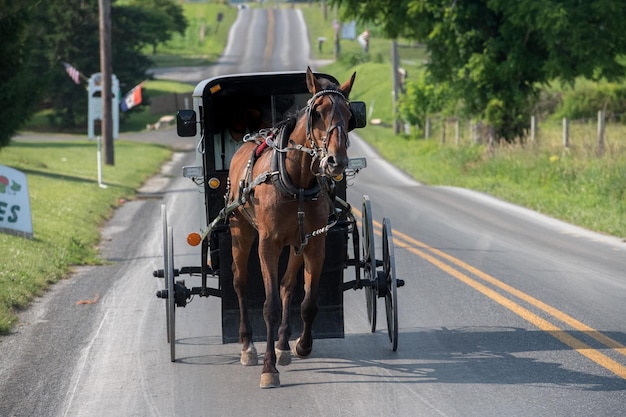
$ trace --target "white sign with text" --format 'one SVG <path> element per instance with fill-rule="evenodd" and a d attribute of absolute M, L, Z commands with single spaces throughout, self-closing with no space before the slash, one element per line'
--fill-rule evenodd
<path fill-rule="evenodd" d="M 27 183 L 27 179 L 25 174 L 11 167 L 0 165 L 0 231 L 33 238 L 32 219 L 30 205 L 30 200 Z"/>

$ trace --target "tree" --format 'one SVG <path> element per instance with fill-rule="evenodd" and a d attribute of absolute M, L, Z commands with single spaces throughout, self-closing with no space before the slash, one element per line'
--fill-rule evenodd
<path fill-rule="evenodd" d="M 54 109 L 49 117 L 52 124 L 62 129 L 73 128 L 79 124 L 82 126 L 86 125 L 87 97 L 84 81 L 81 85 L 74 84 L 65 72 L 63 62 L 68 62 L 88 77 L 91 73 L 100 72 L 98 2 L 87 2 L 80 0 L 50 0 L 41 3 L 31 11 L 31 22 L 26 43 L 40 63 L 37 74 L 43 84 L 41 94 L 41 107 Z"/>
<path fill-rule="evenodd" d="M 434 82 L 447 83 L 455 94 L 455 99 L 460 100 L 467 115 L 484 118 L 494 128 L 497 137 L 511 141 L 524 135 L 532 104 L 542 85 L 556 79 L 570 83 L 580 76 L 592 79 L 616 79 L 624 75 L 624 69 L 618 58 L 626 52 L 626 33 L 623 29 L 623 17 L 626 13 L 626 3 L 622 0 L 597 0 L 593 1 L 555 0 L 538 1 L 532 0 L 373 0 L 366 2 L 355 0 L 333 0 L 334 5 L 341 5 L 344 16 L 375 22 L 391 38 L 402 36 L 418 40 L 426 44 L 430 57 L 427 69 Z"/>
<path fill-rule="evenodd" d="M 53 123 L 64 129 L 85 125 L 87 114 L 87 96 L 83 85 L 78 86 L 70 81 L 64 71 L 59 70 L 61 60 L 67 60 L 88 77 L 92 74 L 100 71 L 98 2 L 86 2 L 82 0 L 52 0 L 40 9 L 36 18 L 40 23 L 32 28 L 37 32 L 44 28 L 49 33 L 36 33 L 35 38 L 43 40 L 38 52 L 46 57 L 51 69 L 49 86 L 46 98 L 54 110 Z M 111 13 L 112 25 L 112 55 L 113 71 L 119 80 L 121 90 L 126 91 L 146 78 L 146 72 L 152 64 L 151 60 L 144 54 L 145 46 L 168 40 L 174 30 L 180 30 L 179 26 L 173 24 L 177 15 L 173 10 L 182 7 L 169 0 L 157 0 L 147 4 L 140 2 L 130 5 L 112 5 Z M 169 17 L 163 12 L 156 12 L 154 7 L 167 7 Z M 52 32 L 48 30 L 50 26 L 57 28 Z"/>
<path fill-rule="evenodd" d="M 445 84 L 439 83 L 433 83 L 429 81 L 426 74 L 421 74 L 417 80 L 407 82 L 406 91 L 400 98 L 398 108 L 399 112 L 403 119 L 412 125 L 417 125 L 420 129 L 424 129 L 427 117 L 443 110 L 450 92 Z"/>
<path fill-rule="evenodd" d="M 148 43 L 152 46 L 153 54 L 156 54 L 157 46 L 170 40 L 175 31 L 184 36 L 188 23 L 181 7 L 173 0 L 132 0 L 129 5 L 135 6 L 141 10 L 145 17 L 139 23 L 144 25 L 145 32 L 152 36 Z"/>
<path fill-rule="evenodd" d="M 24 42 L 29 22 L 29 6 L 17 5 L 13 1 L 0 0 L 0 50 L 2 57 L 2 63 L 0 67 L 0 103 L 4 103 L 0 115 L 0 149 L 8 144 L 12 137 L 23 125 L 27 121 L 36 105 L 37 93 L 33 94 L 33 90 L 37 91 L 37 79 L 31 70 L 34 60 Z"/>
<path fill-rule="evenodd" d="M 84 82 L 80 85 L 73 83 L 67 75 L 62 62 L 67 61 L 87 77 L 96 72 L 100 72 L 98 2 L 79 0 L 56 0 L 25 2 L 16 2 L 9 0 L 0 0 L 0 50 L 2 54 L 2 64 L 0 68 L 0 101 L 5 106 L 0 114 L 0 148 L 7 145 L 12 137 L 24 124 L 37 108 L 49 108 L 53 110 L 50 119 L 52 124 L 62 129 L 68 129 L 85 126 L 87 114 L 87 96 Z M 184 32 L 187 23 L 182 13 L 182 8 L 172 0 L 151 0 L 148 4 L 139 1 L 137 5 L 121 5 L 112 7 L 112 44 L 113 68 L 123 91 L 144 80 L 151 61 L 144 53 L 145 47 L 163 42 L 170 38 L 175 30 Z M 161 8 L 158 14 L 153 8 Z"/>

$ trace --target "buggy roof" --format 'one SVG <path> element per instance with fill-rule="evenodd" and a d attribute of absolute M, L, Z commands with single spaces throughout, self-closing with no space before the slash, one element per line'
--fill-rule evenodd
<path fill-rule="evenodd" d="M 203 102 L 209 100 L 213 97 L 244 94 L 259 96 L 297 94 L 308 93 L 306 82 L 306 72 L 302 71 L 293 71 L 291 72 L 271 72 L 239 74 L 233 74 L 215 77 L 200 82 L 196 87 L 194 91 L 193 96 L 197 98 L 202 98 Z M 333 77 L 327 74 L 319 73 L 315 73 L 316 77 L 321 78 L 325 78 L 337 85 L 337 80 Z"/>

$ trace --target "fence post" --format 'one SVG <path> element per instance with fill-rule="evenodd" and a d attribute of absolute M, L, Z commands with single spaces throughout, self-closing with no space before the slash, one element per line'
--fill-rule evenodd
<path fill-rule="evenodd" d="M 482 127 L 482 123 L 480 122 L 476 122 L 471 125 L 472 135 L 472 140 L 475 144 L 479 144 L 482 142 L 481 133 Z"/>
<path fill-rule="evenodd" d="M 427 117 L 425 121 L 425 139 L 429 139 L 431 134 L 431 119 Z"/>
<path fill-rule="evenodd" d="M 598 143 L 597 154 L 600 156 L 604 154 L 604 143 L 605 129 L 605 125 L 604 110 L 600 110 L 598 113 L 597 139 Z"/>
<path fill-rule="evenodd" d="M 567 118 L 563 118 L 563 126 L 562 130 L 563 134 L 563 146 L 566 148 L 570 147 L 569 146 L 569 122 Z"/>
<path fill-rule="evenodd" d="M 458 146 L 460 143 L 460 121 L 457 117 L 455 123 L 455 144 Z"/>
<path fill-rule="evenodd" d="M 446 140 L 446 120 L 447 119 L 443 118 L 442 127 L 442 132 L 441 143 L 444 144 L 445 144 Z"/>
<path fill-rule="evenodd" d="M 532 115 L 531 118 L 531 142 L 535 142 L 536 141 L 537 127 L 537 123 L 536 116 Z"/>

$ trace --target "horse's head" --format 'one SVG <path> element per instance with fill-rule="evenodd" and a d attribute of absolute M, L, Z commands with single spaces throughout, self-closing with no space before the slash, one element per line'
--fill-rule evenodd
<path fill-rule="evenodd" d="M 348 131 L 349 122 L 352 115 L 348 99 L 356 74 L 355 72 L 351 78 L 339 87 L 325 80 L 318 80 L 313 74 L 310 68 L 307 68 L 306 79 L 308 89 L 313 95 L 307 107 L 307 136 L 319 159 L 320 174 L 328 176 L 336 176 L 342 174 L 348 163 L 347 147 L 349 146 Z"/>

